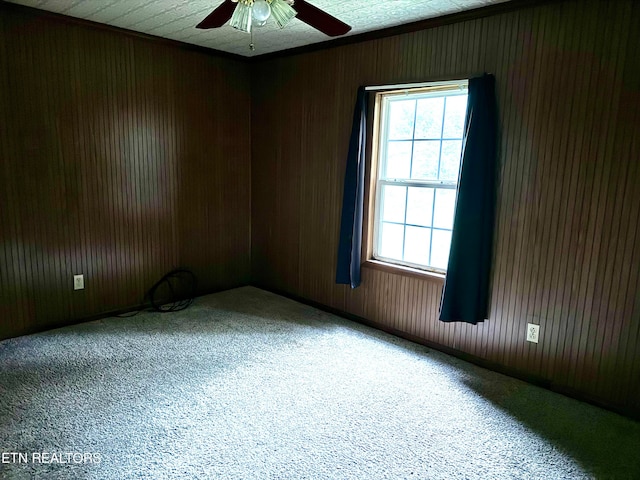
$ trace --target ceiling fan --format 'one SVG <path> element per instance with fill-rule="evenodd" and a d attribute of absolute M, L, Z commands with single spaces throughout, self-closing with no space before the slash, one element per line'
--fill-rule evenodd
<path fill-rule="evenodd" d="M 295 17 L 321 32 L 333 37 L 346 34 L 351 30 L 350 26 L 304 0 L 226 0 L 215 9 L 201 22 L 195 27 L 199 29 L 208 29 L 221 27 L 229 20 L 230 26 L 250 34 L 252 26 L 263 26 L 269 17 L 273 17 L 282 29 L 291 19 Z"/>

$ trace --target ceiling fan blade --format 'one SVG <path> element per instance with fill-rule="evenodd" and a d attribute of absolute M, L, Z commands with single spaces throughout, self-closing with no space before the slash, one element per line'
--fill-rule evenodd
<path fill-rule="evenodd" d="M 230 0 L 226 0 L 212 12 L 202 21 L 195 27 L 199 29 L 208 29 L 220 27 L 222 26 L 230 19 L 237 4 Z"/>
<path fill-rule="evenodd" d="M 297 12 L 297 18 L 329 36 L 333 37 L 343 35 L 347 33 L 351 30 L 351 26 L 348 25 L 336 18 L 303 0 L 295 0 L 293 7 Z"/>

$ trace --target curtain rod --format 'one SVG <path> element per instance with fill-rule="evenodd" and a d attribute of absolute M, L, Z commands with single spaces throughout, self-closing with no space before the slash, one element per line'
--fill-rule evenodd
<path fill-rule="evenodd" d="M 423 82 L 419 83 L 397 84 L 387 85 L 373 86 L 369 86 L 365 87 L 365 91 L 393 90 L 399 90 L 426 87 L 434 87 L 452 85 L 458 85 L 462 87 L 468 87 L 468 80 L 465 79 L 463 80 L 442 81 L 436 82 Z"/>

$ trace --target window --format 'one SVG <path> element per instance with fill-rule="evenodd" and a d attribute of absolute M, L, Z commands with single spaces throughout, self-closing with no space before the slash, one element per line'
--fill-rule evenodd
<path fill-rule="evenodd" d="M 446 271 L 452 234 L 467 98 L 467 81 L 459 81 L 403 91 L 377 93 L 377 105 L 378 157 L 375 187 L 375 202 L 373 240 L 373 257 L 380 261 L 440 272 Z"/>

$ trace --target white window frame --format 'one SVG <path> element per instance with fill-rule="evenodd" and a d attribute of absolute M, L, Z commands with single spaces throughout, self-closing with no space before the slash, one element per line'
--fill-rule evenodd
<path fill-rule="evenodd" d="M 384 185 L 441 189 L 454 189 L 457 193 L 458 181 L 432 181 L 408 179 L 381 179 L 381 172 L 386 171 L 386 152 L 389 128 L 389 99 L 398 96 L 409 96 L 417 100 L 425 98 L 442 96 L 446 92 L 447 96 L 462 95 L 468 95 L 468 80 L 453 80 L 455 81 L 436 82 L 416 85 L 398 86 L 391 91 L 385 91 L 378 93 L 381 104 L 379 111 L 380 117 L 374 119 L 378 124 L 377 166 L 375 174 L 375 189 L 373 235 L 372 259 L 389 264 L 442 274 L 446 273 L 446 269 L 419 264 L 382 256 L 378 252 L 381 241 L 382 227 L 382 193 Z M 433 238 L 433 229 L 440 230 L 453 231 L 448 229 L 439 229 L 433 226 L 435 207 L 435 200 L 432 206 L 431 238 Z M 405 220 L 404 224 L 406 232 L 406 215 L 407 205 L 405 205 Z M 415 129 L 411 141 L 415 144 Z M 446 140 L 441 133 L 440 141 Z M 443 109 L 443 129 L 445 111 Z M 403 242 L 403 258 L 404 256 L 404 240 Z M 371 90 L 378 90 L 374 86 Z"/>

